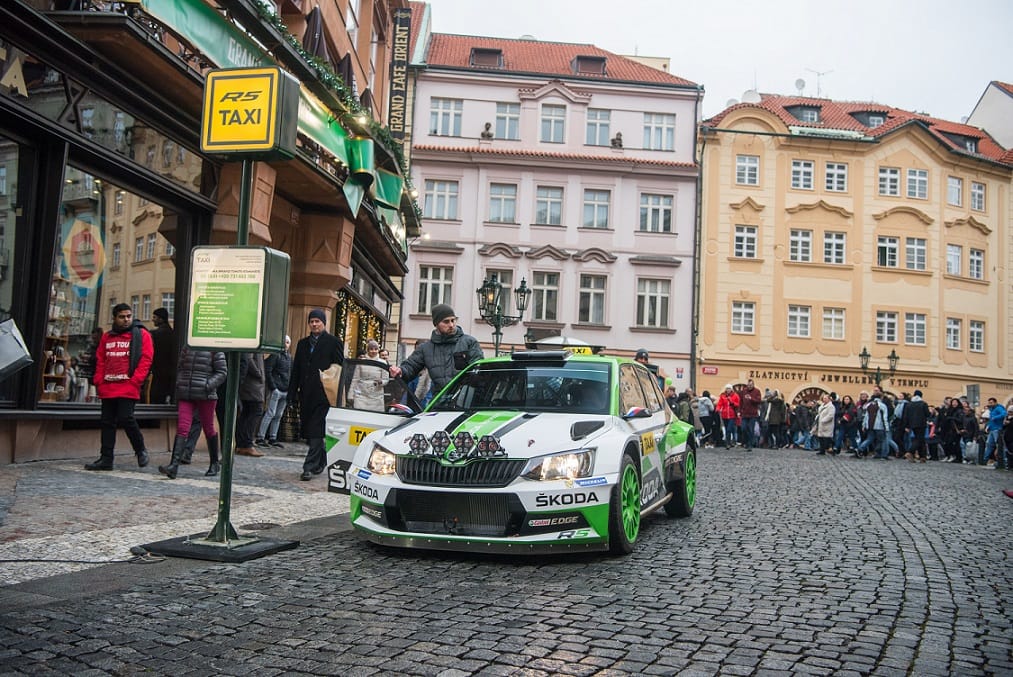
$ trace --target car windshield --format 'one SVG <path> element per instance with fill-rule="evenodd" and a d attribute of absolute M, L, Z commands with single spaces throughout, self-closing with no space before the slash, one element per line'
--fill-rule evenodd
<path fill-rule="evenodd" d="M 543 363 L 511 361 L 474 365 L 457 380 L 427 410 L 434 411 L 512 410 L 540 412 L 606 414 L 610 411 L 610 364 L 578 361 Z"/>

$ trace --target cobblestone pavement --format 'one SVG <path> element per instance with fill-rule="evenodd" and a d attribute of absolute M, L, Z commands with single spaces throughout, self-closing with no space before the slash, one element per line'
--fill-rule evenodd
<path fill-rule="evenodd" d="M 140 568 L 141 576 L 98 590 L 130 565 L 117 565 L 0 588 L 0 674 L 258 674 L 575 675 L 668 674 L 691 675 L 1013 675 L 1013 592 L 1010 585 L 1013 502 L 1000 491 L 1013 485 L 1013 474 L 976 467 L 817 457 L 801 451 L 702 451 L 697 511 L 689 520 L 647 517 L 634 555 L 618 558 L 594 555 L 526 558 L 388 550 L 370 545 L 343 526 L 334 526 L 291 550 L 240 564 L 201 563 L 171 570 L 173 560 Z M 107 501 L 113 486 L 134 487 L 141 499 L 148 487 L 135 468 L 125 473 L 82 477 L 79 511 L 108 529 L 130 517 L 122 512 L 99 519 L 94 506 Z M 69 589 L 68 597 L 42 605 L 19 603 L 18 590 L 45 583 Z M 288 479 L 293 467 L 278 475 L 276 490 L 295 496 L 307 490 Z M 245 484 L 237 471 L 238 492 L 274 500 L 269 490 Z M 201 489 L 177 480 L 183 506 Z"/>

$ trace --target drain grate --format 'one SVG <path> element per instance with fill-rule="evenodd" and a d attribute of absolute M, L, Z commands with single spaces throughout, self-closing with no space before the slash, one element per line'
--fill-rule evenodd
<path fill-rule="evenodd" d="M 279 524 L 267 522 L 257 522 L 248 524 L 242 525 L 238 529 L 253 531 L 266 530 L 279 527 Z"/>

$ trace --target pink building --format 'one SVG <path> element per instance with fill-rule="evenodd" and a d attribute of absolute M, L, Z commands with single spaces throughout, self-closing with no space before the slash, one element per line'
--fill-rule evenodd
<path fill-rule="evenodd" d="M 505 329 L 501 351 L 522 347 L 525 341 L 560 334 L 605 347 L 608 353 L 630 355 L 644 347 L 681 389 L 689 385 L 689 357 L 693 349 L 693 331 L 698 178 L 695 150 L 702 87 L 669 73 L 589 45 L 428 33 L 430 6 L 413 2 L 415 30 L 412 171 L 423 210 L 423 236 L 411 244 L 400 335 L 408 347 L 431 334 L 430 308 L 439 302 L 453 305 L 463 326 L 492 352 L 492 329 L 479 318 L 476 291 L 491 274 L 512 291 L 524 280 L 533 293 L 522 322 Z M 512 292 L 504 311 L 517 314 Z"/>

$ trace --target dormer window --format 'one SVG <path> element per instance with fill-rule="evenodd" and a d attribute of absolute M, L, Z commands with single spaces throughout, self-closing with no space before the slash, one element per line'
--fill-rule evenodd
<path fill-rule="evenodd" d="M 602 56 L 576 56 L 572 62 L 573 72 L 578 75 L 605 75 L 606 58 Z"/>
<path fill-rule="evenodd" d="M 970 153 L 978 153 L 978 147 L 977 140 L 972 138 L 965 138 L 964 143 L 966 151 Z"/>
<path fill-rule="evenodd" d="M 974 137 L 960 134 L 944 133 L 945 136 L 954 144 L 969 153 L 978 153 L 978 139 Z"/>
<path fill-rule="evenodd" d="M 866 127 L 873 129 L 883 125 L 887 117 L 886 113 L 879 111 L 858 111 L 850 114 L 856 121 Z"/>
<path fill-rule="evenodd" d="M 471 52 L 470 65 L 474 67 L 495 68 L 503 68 L 503 55 L 502 50 L 498 49 L 484 48 L 472 48 Z"/>
<path fill-rule="evenodd" d="M 884 116 L 877 114 L 870 114 L 868 120 L 868 127 L 873 128 L 881 126 L 886 122 Z"/>
<path fill-rule="evenodd" d="M 818 123 L 821 121 L 820 116 L 820 108 L 816 106 L 792 106 L 785 109 L 800 122 L 813 123 Z"/>

